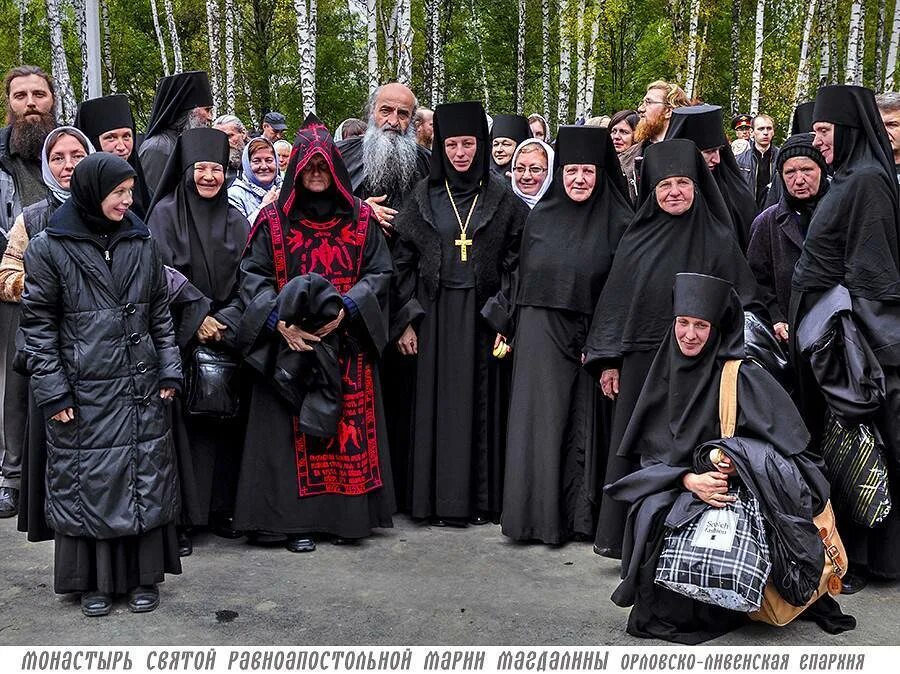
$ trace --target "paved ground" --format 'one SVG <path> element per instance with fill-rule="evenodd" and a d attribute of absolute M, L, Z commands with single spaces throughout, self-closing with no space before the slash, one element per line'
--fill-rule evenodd
<path fill-rule="evenodd" d="M 89 619 L 82 616 L 76 596 L 56 596 L 52 590 L 52 543 L 28 544 L 10 520 L 0 520 L 0 645 L 53 644 L 240 645 L 417 645 L 625 645 L 639 642 L 623 632 L 628 610 L 618 608 L 608 599 L 617 582 L 617 564 L 593 554 L 589 544 L 573 544 L 560 548 L 515 544 L 505 539 L 495 525 L 458 530 L 423 527 L 397 517 L 396 526 L 353 548 L 324 544 L 314 554 L 291 554 L 281 548 L 263 549 L 205 534 L 198 537 L 194 555 L 184 560 L 184 574 L 170 577 L 162 586 L 161 607 L 154 614 L 132 615 L 120 600 L 110 617 Z M 900 600 L 900 584 L 871 587 L 858 595 L 841 599 L 843 608 L 858 618 L 857 630 L 833 637 L 802 621 L 780 630 L 751 624 L 713 643 L 737 645 L 896 645 Z"/>

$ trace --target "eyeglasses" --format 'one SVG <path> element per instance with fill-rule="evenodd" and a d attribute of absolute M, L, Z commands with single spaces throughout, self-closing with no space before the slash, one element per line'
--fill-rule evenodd
<path fill-rule="evenodd" d="M 547 171 L 547 169 L 543 167 L 537 166 L 525 167 L 517 166 L 512 170 L 518 175 L 523 175 L 526 171 L 533 176 L 538 176 Z"/>
<path fill-rule="evenodd" d="M 654 100 L 644 97 L 642 101 L 643 105 L 648 106 L 655 104 L 666 105 L 667 105 L 667 101 L 662 101 Z"/>

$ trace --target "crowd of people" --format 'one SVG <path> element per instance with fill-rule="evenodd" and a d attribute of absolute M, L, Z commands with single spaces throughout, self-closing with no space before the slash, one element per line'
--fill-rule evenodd
<path fill-rule="evenodd" d="M 119 594 L 136 613 L 159 605 L 159 583 L 193 552 L 192 532 L 205 526 L 221 536 L 306 554 L 323 541 L 350 546 L 403 513 L 426 526 L 499 525 L 503 536 L 535 544 L 592 543 L 596 554 L 622 560 L 622 582 L 611 599 L 631 609 L 627 629 L 633 635 L 697 644 L 744 624 L 749 613 L 677 592 L 658 579 L 679 527 L 751 497 L 765 517 L 776 588 L 829 633 L 854 628 L 833 597 L 860 591 L 870 579 L 900 579 L 900 517 L 889 504 L 900 470 L 900 209 L 900 94 L 829 85 L 793 114 L 791 134 L 778 148 L 770 115 L 737 115 L 726 128 L 722 107 L 689 99 L 677 84 L 654 80 L 637 107 L 552 130 L 542 115 L 488 114 L 478 101 L 451 102 L 425 110 L 402 83 L 373 90 L 360 119 L 345 120 L 332 132 L 310 114 L 289 143 L 285 115 L 268 111 L 256 136 L 233 114 L 214 118 L 207 74 L 187 71 L 161 79 L 145 134 L 138 134 L 127 97 L 115 95 L 82 102 L 73 126 L 56 124 L 54 81 L 38 67 L 20 65 L 5 76 L 8 126 L 0 130 L 1 472 L 0 517 L 14 517 L 31 541 L 54 540 L 54 590 L 80 594 L 84 615 L 105 616 Z M 862 455 L 881 460 L 879 515 L 863 523 L 832 465 L 836 433 Z M 833 506 L 847 559 L 825 555 L 812 521 Z M 825 593 L 818 586 L 830 558 L 836 569 Z"/>

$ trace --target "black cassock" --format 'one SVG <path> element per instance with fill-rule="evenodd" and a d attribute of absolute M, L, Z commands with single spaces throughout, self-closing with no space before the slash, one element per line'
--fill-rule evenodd
<path fill-rule="evenodd" d="M 513 378 L 510 399 L 502 523 L 504 534 L 518 540 L 537 540 L 557 545 L 577 536 L 588 538 L 594 536 L 598 466 L 603 457 L 602 420 L 609 407 L 601 403 L 597 382 L 581 366 L 581 357 L 597 300 L 611 266 L 616 247 L 633 214 L 628 189 L 607 131 L 596 127 L 561 127 L 557 140 L 555 179 L 549 191 L 530 213 L 524 229 L 516 296 Z M 561 168 L 567 164 L 592 164 L 597 167 L 596 185 L 588 200 L 576 204 L 565 193 Z"/>
<path fill-rule="evenodd" d="M 387 340 L 386 309 L 392 266 L 389 249 L 367 207 L 351 196 L 346 171 L 325 127 L 310 115 L 299 135 L 287 173 L 294 181 L 286 180 L 279 202 L 261 211 L 240 266 L 240 294 L 244 309 L 237 340 L 254 370 L 249 415 L 235 509 L 236 529 L 293 534 L 319 532 L 346 538 L 364 538 L 376 527 L 391 527 L 394 508 L 393 486 L 377 359 Z M 343 410 L 337 437 L 317 439 L 298 430 L 295 410 L 278 394 L 273 381 L 274 365 L 284 338 L 271 326 L 278 293 L 286 281 L 313 271 L 330 281 L 345 299 L 347 314 L 337 331 L 342 375 Z M 325 158 L 332 175 L 332 187 L 322 195 L 313 195 L 300 188 L 299 175 L 309 158 L 317 154 Z"/>

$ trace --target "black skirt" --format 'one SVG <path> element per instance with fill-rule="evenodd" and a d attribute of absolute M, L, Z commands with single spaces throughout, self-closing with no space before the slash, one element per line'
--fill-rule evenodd
<path fill-rule="evenodd" d="M 68 536 L 57 533 L 55 537 L 54 588 L 56 593 L 84 592 L 97 590 L 109 594 L 123 594 L 140 585 L 149 585 L 163 582 L 165 573 L 180 574 L 181 570 L 175 523 L 171 523 L 139 535 L 104 540 Z"/>

